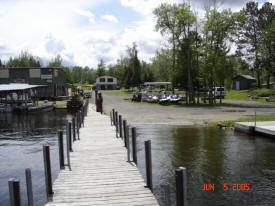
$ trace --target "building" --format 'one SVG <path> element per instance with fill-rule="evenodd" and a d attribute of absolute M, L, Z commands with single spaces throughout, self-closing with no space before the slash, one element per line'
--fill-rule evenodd
<path fill-rule="evenodd" d="M 232 89 L 235 90 L 244 90 L 249 89 L 251 88 L 251 84 L 256 82 L 256 79 L 253 77 L 249 75 L 238 75 L 232 79 L 233 81 L 233 85 Z"/>
<path fill-rule="evenodd" d="M 110 76 L 101 76 L 97 78 L 96 79 L 96 88 L 99 90 L 114 90 L 119 89 L 118 82 L 117 83 L 117 78 Z"/>
<path fill-rule="evenodd" d="M 37 89 L 37 96 L 40 98 L 51 98 L 59 96 L 67 96 L 68 92 L 66 85 L 66 73 L 63 69 L 59 68 L 51 68 L 47 67 L 43 68 L 23 68 L 18 67 L 14 68 L 0 68 L 0 84 L 19 83 L 23 83 L 31 85 L 44 85 L 48 87 L 42 87 Z"/>

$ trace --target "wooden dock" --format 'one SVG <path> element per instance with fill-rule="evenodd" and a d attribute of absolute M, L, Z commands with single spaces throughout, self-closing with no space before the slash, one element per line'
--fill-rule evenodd
<path fill-rule="evenodd" d="M 80 141 L 73 142 L 73 150 L 70 154 L 71 170 L 68 168 L 61 170 L 53 185 L 53 190 L 54 194 L 45 205 L 50 206 L 54 205 L 59 206 L 78 206 L 115 205 L 124 206 L 159 205 L 151 191 L 145 187 L 145 183 L 135 164 L 131 162 L 127 162 L 127 151 L 122 140 L 116 137 L 115 127 L 110 126 L 110 117 L 103 115 L 94 111 L 94 108 L 90 107 L 85 122 L 85 127 L 80 129 Z"/>
<path fill-rule="evenodd" d="M 256 122 L 256 128 L 255 126 L 255 122 L 236 122 L 235 125 L 235 129 L 238 131 L 240 131 L 251 134 L 256 133 L 262 135 L 273 137 L 275 137 L 275 121 L 265 121 L 261 122 Z"/>

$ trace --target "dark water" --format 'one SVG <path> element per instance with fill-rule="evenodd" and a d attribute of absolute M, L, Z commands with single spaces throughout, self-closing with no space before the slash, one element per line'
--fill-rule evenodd
<path fill-rule="evenodd" d="M 20 179 L 22 205 L 27 205 L 27 201 L 25 181 L 25 168 L 30 168 L 32 172 L 32 179 L 35 205 L 44 205 L 46 199 L 44 171 L 42 147 L 45 143 L 50 145 L 52 173 L 54 179 L 56 178 L 59 170 L 59 164 L 57 142 L 57 130 L 65 130 L 66 121 L 71 117 L 68 116 L 66 111 L 56 111 L 54 112 L 49 112 L 27 115 L 4 114 L 0 112 L 0 201 L 1 206 L 9 205 L 8 180 L 11 178 L 16 178 Z"/>
<path fill-rule="evenodd" d="M 138 165 L 144 177 L 144 141 L 151 139 L 152 143 L 153 178 L 154 192 L 159 202 L 163 205 L 164 197 L 164 185 L 170 185 L 172 205 L 175 205 L 175 168 L 182 166 L 187 169 L 187 183 L 188 205 L 230 206 L 265 205 L 275 205 L 275 139 L 272 139 L 235 133 L 232 131 L 226 131 L 215 128 L 205 128 L 162 126 L 143 126 L 137 128 L 138 138 Z M 249 191 L 240 190 L 238 191 L 232 189 L 233 184 L 242 184 L 244 183 L 249 184 Z M 202 191 L 203 185 L 209 183 L 214 185 L 214 191 Z M 229 190 L 225 192 L 224 187 L 225 182 L 229 186 Z"/>

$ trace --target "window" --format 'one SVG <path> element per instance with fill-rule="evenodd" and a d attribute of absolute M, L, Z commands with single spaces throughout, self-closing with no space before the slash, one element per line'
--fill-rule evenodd
<path fill-rule="evenodd" d="M 0 78 L 9 78 L 9 70 L 0 69 Z"/>
<path fill-rule="evenodd" d="M 105 82 L 105 78 L 100 78 L 100 82 Z"/>
<path fill-rule="evenodd" d="M 30 73 L 28 74 L 30 74 L 30 78 L 40 78 L 41 73 L 40 69 L 30 69 Z"/>
<path fill-rule="evenodd" d="M 113 82 L 113 78 L 108 78 L 108 82 Z"/>

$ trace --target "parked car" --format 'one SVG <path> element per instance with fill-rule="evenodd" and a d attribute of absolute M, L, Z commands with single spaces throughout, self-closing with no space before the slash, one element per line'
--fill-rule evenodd
<path fill-rule="evenodd" d="M 221 98 L 219 97 L 224 98 L 226 94 L 226 91 L 224 87 L 216 87 L 212 89 L 212 95 L 216 97 L 217 98 Z M 209 97 L 209 93 L 208 91 L 208 95 Z"/>

